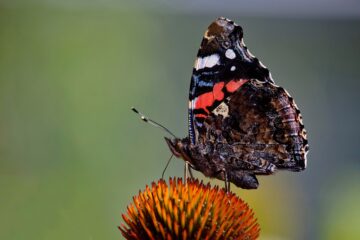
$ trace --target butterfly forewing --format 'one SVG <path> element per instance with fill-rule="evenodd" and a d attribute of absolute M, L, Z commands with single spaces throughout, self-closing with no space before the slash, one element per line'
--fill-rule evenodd
<path fill-rule="evenodd" d="M 250 79 L 254 78 L 266 82 L 273 82 L 268 69 L 255 57 L 249 52 L 243 41 L 243 32 L 242 28 L 230 20 L 223 18 L 219 18 L 210 25 L 204 34 L 202 42 L 196 58 L 191 79 L 189 98 L 189 133 L 192 143 L 195 144 L 197 137 L 197 127 L 205 117 L 225 99 L 226 95 L 222 94 L 223 90 L 222 86 L 226 85 L 229 81 L 235 81 L 239 79 Z"/>

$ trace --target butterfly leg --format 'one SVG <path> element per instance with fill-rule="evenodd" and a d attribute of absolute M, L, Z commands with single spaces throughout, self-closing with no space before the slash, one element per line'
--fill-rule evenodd
<path fill-rule="evenodd" d="M 189 175 L 191 179 L 194 179 L 192 169 L 193 169 L 191 165 L 189 165 L 188 172 L 189 170 Z"/>
<path fill-rule="evenodd" d="M 225 188 L 225 190 L 228 194 L 230 191 L 230 183 L 228 175 L 225 169 L 223 169 L 224 174 L 225 178 L 224 176 Z"/>
<path fill-rule="evenodd" d="M 192 169 L 194 169 L 194 168 L 189 162 L 185 162 L 184 173 L 184 178 L 186 182 L 188 178 L 192 179 L 194 178 L 193 176 Z"/>
<path fill-rule="evenodd" d="M 189 166 L 188 162 L 185 162 L 184 171 L 184 178 L 185 184 L 187 182 L 188 176 L 188 170 Z"/>

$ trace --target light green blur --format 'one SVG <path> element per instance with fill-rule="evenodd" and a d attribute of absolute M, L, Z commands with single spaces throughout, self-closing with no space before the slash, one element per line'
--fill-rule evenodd
<path fill-rule="evenodd" d="M 139 10 L 124 11 L 119 8 L 64 8 L 37 4 L 20 6 L 0 7 L 0 239 L 37 239 L 122 239 L 117 227 L 122 222 L 121 215 L 135 194 L 160 176 L 170 153 L 163 139 L 165 133 L 143 123 L 129 109 L 133 105 L 163 124 L 181 138 L 187 135 L 187 97 L 192 65 L 204 31 L 217 14 L 213 13 L 198 15 Z M 244 27 L 246 45 L 271 70 L 276 83 L 283 86 L 292 94 L 303 114 L 304 122 L 309 134 L 310 149 L 308 169 L 302 173 L 279 173 L 270 177 L 260 177 L 260 188 L 254 191 L 234 190 L 247 201 L 254 210 L 262 228 L 261 239 L 302 239 L 311 236 L 315 239 L 360 239 L 359 174 L 359 105 L 360 74 L 359 59 L 360 24 L 358 20 L 292 19 L 232 16 L 228 16 Z M 174 159 L 165 176 L 182 176 L 182 160 Z"/>

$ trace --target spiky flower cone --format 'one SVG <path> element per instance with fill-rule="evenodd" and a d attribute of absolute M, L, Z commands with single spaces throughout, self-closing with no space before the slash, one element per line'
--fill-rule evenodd
<path fill-rule="evenodd" d="M 141 192 L 133 198 L 133 203 L 128 206 L 126 215 L 122 215 L 126 225 L 122 224 L 119 228 L 123 236 L 127 239 L 232 239 L 247 239 L 249 240 L 258 238 L 260 229 L 252 211 L 245 202 L 232 193 L 227 193 L 218 187 L 212 187 L 196 180 L 190 180 L 185 184 L 179 179 L 169 179 L 169 187 L 164 180 L 160 180 L 156 183 L 153 182 L 151 187 L 146 187 L 145 191 Z"/>

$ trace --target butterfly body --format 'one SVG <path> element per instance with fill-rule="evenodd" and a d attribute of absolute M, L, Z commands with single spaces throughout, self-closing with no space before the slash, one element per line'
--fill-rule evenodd
<path fill-rule="evenodd" d="M 278 168 L 293 171 L 300 171 L 306 168 L 306 155 L 308 148 L 305 131 L 300 113 L 292 98 L 283 88 L 275 85 L 267 68 L 247 50 L 242 38 L 243 34 L 242 28 L 230 20 L 223 18 L 219 18 L 209 26 L 205 34 L 195 62 L 190 86 L 189 101 L 189 136 L 183 139 L 165 139 L 174 155 L 184 159 L 192 168 L 201 172 L 206 176 L 229 181 L 242 188 L 249 189 L 254 189 L 258 187 L 257 175 L 268 175 L 274 173 Z"/>

